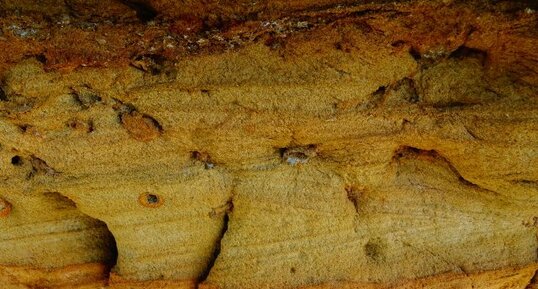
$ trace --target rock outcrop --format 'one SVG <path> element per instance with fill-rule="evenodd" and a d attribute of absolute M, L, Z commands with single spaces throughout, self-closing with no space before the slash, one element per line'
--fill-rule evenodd
<path fill-rule="evenodd" d="M 532 1 L 353 1 L 339 0 L 191 1 L 147 0 L 117 1 L 20 1 L 0 0 L 0 287 L 5 288 L 411 288 L 538 288 L 538 23 L 537 4 Z"/>

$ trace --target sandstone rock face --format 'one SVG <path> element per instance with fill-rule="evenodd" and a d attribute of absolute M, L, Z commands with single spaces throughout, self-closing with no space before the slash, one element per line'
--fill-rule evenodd
<path fill-rule="evenodd" d="M 534 1 L 336 1 L 332 0 L 200 1 L 137 0 L 127 1 L 11 1 L 0 2 L 0 288 L 444 288 L 538 288 L 538 15 Z"/>

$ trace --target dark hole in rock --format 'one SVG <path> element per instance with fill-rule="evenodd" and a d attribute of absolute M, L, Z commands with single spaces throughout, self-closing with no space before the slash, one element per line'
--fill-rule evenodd
<path fill-rule="evenodd" d="M 162 205 L 163 204 L 163 200 L 159 195 L 150 193 L 142 193 L 139 197 L 139 202 L 142 206 L 152 208 L 156 208 Z"/>
<path fill-rule="evenodd" d="M 43 64 L 46 64 L 47 60 L 46 56 L 43 54 L 39 54 L 35 56 L 36 60 Z"/>
<path fill-rule="evenodd" d="M 7 96 L 2 88 L 0 86 L 0 101 L 6 101 L 8 100 Z"/>
<path fill-rule="evenodd" d="M 26 133 L 28 130 L 29 128 L 30 130 L 31 126 L 27 124 L 22 124 L 24 125 L 20 125 L 19 128 L 22 133 Z"/>
<path fill-rule="evenodd" d="M 465 46 L 460 46 L 459 48 L 452 52 L 448 57 L 453 58 L 462 59 L 467 57 L 474 58 L 478 59 L 482 65 L 484 65 L 486 61 L 488 56 L 486 51 L 481 50 L 467 47 Z"/>
<path fill-rule="evenodd" d="M 21 166 L 23 163 L 23 161 L 21 157 L 17 155 L 13 157 L 12 156 L 11 163 L 16 166 Z"/>
<path fill-rule="evenodd" d="M 401 40 L 397 40 L 397 41 L 391 43 L 391 46 L 396 47 L 400 47 L 404 45 L 405 45 L 405 41 Z"/>
<path fill-rule="evenodd" d="M 153 194 L 148 194 L 147 196 L 147 200 L 149 204 L 155 204 L 159 202 L 159 200 L 158 196 L 157 196 Z"/>
<path fill-rule="evenodd" d="M 154 8 L 147 4 L 141 1 L 131 0 L 124 0 L 121 2 L 130 8 L 136 11 L 137 18 L 142 22 L 148 22 L 154 20 L 158 13 L 157 12 Z"/>
<path fill-rule="evenodd" d="M 381 246 L 375 242 L 369 241 L 369 242 L 365 244 L 364 249 L 366 256 L 375 261 L 379 260 L 381 256 Z"/>
<path fill-rule="evenodd" d="M 374 96 L 382 96 L 384 95 L 386 91 L 386 87 L 385 86 L 381 86 L 374 92 Z"/>
<path fill-rule="evenodd" d="M 409 51 L 409 52 L 414 59 L 416 60 L 420 60 L 422 58 L 420 53 L 417 49 L 413 48 L 412 47 Z"/>
<path fill-rule="evenodd" d="M 311 144 L 312 145 L 296 147 L 282 148 L 279 149 L 279 154 L 281 158 L 289 164 L 294 166 L 294 165 L 307 163 L 309 159 L 317 155 L 316 150 L 316 146 Z"/>

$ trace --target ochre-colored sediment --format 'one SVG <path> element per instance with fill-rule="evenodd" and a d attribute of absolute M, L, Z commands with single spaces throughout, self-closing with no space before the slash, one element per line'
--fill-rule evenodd
<path fill-rule="evenodd" d="M 0 288 L 203 288 L 207 289 L 302 288 L 490 288 L 537 289 L 538 283 L 538 6 L 534 1 L 337 1 L 333 0 L 197 1 L 142 0 L 112 1 L 0 1 L 0 275 Z"/>
<path fill-rule="evenodd" d="M 4 266 L 0 266 L 0 281 L 3 288 L 58 288 L 65 289 L 69 288 L 86 289 L 101 288 L 106 285 L 108 275 L 106 266 L 99 263 L 85 263 L 87 264 L 73 265 L 51 269 L 39 269 L 30 267 Z"/>

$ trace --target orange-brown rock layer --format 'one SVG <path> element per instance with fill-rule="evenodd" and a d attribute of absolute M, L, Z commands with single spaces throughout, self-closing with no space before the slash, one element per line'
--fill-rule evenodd
<path fill-rule="evenodd" d="M 534 1 L 279 1 L 178 1 L 156 0 L 96 1 L 22 1 L 0 0 L 0 264 L 0 288 L 339 288 L 536 288 L 538 253 L 538 18 Z"/>

